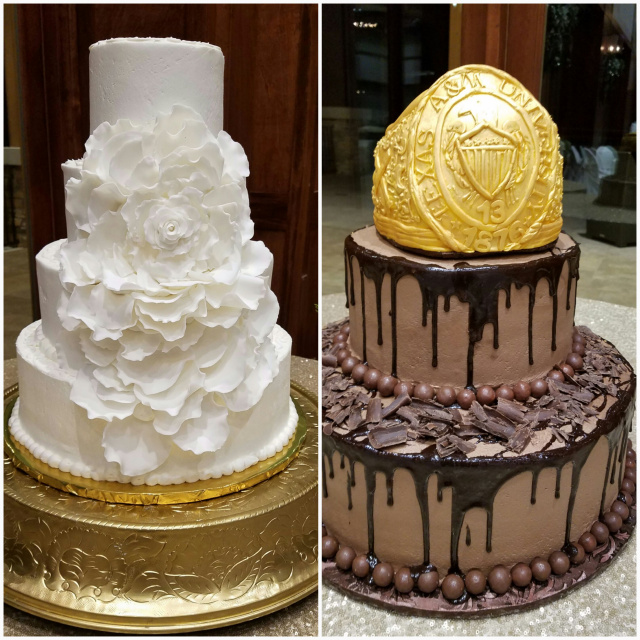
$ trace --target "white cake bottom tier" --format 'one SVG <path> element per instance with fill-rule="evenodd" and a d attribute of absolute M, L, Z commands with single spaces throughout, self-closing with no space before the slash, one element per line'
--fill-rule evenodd
<path fill-rule="evenodd" d="M 86 411 L 69 400 L 74 374 L 58 365 L 54 350 L 42 332 L 41 322 L 37 321 L 22 330 L 17 342 L 19 385 L 19 397 L 9 422 L 13 437 L 39 459 L 54 468 L 97 481 L 114 481 L 139 485 L 167 485 L 215 478 L 241 471 L 280 452 L 295 432 L 298 416 L 290 396 L 291 337 L 277 325 L 272 335 L 279 361 L 279 372 L 256 405 L 248 411 L 229 414 L 230 434 L 223 447 L 215 452 L 198 455 L 183 450 L 174 445 L 168 459 L 154 471 L 135 477 L 123 475 L 118 464 L 105 459 L 101 438 L 106 424 L 103 420 L 89 420 Z"/>

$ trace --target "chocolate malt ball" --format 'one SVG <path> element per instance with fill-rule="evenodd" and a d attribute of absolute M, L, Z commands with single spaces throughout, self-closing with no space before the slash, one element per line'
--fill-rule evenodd
<path fill-rule="evenodd" d="M 584 356 L 586 351 L 585 345 L 577 342 L 576 343 L 574 338 L 574 342 L 572 346 L 572 353 L 576 353 L 580 356 Z"/>
<path fill-rule="evenodd" d="M 625 504 L 629 507 L 633 506 L 634 502 L 633 498 L 629 492 L 622 490 L 621 495 L 624 500 Z"/>
<path fill-rule="evenodd" d="M 436 590 L 439 584 L 439 577 L 438 572 L 434 569 L 435 570 L 428 571 L 419 575 L 417 585 L 419 590 L 424 593 L 429 594 Z"/>
<path fill-rule="evenodd" d="M 442 386 L 437 390 L 436 395 L 436 400 L 444 406 L 447 407 L 452 405 L 456 400 L 456 393 L 454 388 L 450 386 Z"/>
<path fill-rule="evenodd" d="M 531 382 L 531 395 L 535 398 L 540 398 L 545 395 L 548 391 L 548 385 L 546 380 L 541 379 L 537 379 Z"/>
<path fill-rule="evenodd" d="M 332 536 L 324 536 L 322 539 L 322 558 L 328 559 L 333 558 L 336 554 L 338 550 L 339 545 L 337 540 Z"/>
<path fill-rule="evenodd" d="M 394 396 L 399 396 L 405 393 L 410 397 L 413 396 L 414 391 L 414 387 L 413 383 L 409 382 L 398 382 L 394 388 L 393 392 Z"/>
<path fill-rule="evenodd" d="M 496 397 L 496 393 L 492 387 L 487 385 L 483 385 L 476 390 L 477 401 L 482 405 L 487 405 L 491 404 L 495 401 Z"/>
<path fill-rule="evenodd" d="M 465 584 L 463 580 L 459 575 L 453 574 L 449 574 L 444 579 L 441 586 L 442 592 L 445 598 L 451 601 L 458 600 L 464 594 Z"/>
<path fill-rule="evenodd" d="M 554 381 L 555 382 L 564 382 L 565 378 L 565 377 L 562 371 L 556 369 L 552 369 L 547 375 L 547 378 Z"/>
<path fill-rule="evenodd" d="M 364 381 L 364 377 L 368 370 L 368 367 L 361 362 L 353 367 L 351 374 L 351 376 L 355 383 L 360 384 Z"/>
<path fill-rule="evenodd" d="M 585 555 L 585 550 L 580 543 L 572 543 L 566 546 L 565 551 L 569 559 L 571 564 L 575 565 L 579 564 L 584 561 Z"/>
<path fill-rule="evenodd" d="M 413 393 L 413 397 L 419 400 L 423 401 L 427 401 L 432 400 L 435 396 L 435 390 L 430 384 L 426 383 L 421 383 L 415 385 Z"/>
<path fill-rule="evenodd" d="M 603 522 L 611 533 L 616 533 L 622 526 L 622 520 L 621 516 L 616 513 L 612 511 L 608 511 L 603 515 L 602 520 Z"/>
<path fill-rule="evenodd" d="M 332 341 L 333 345 L 346 341 L 346 339 L 345 335 L 341 332 L 339 332 L 333 337 Z"/>
<path fill-rule="evenodd" d="M 559 575 L 563 575 L 569 570 L 570 566 L 570 561 L 568 556 L 564 552 L 560 551 L 553 551 L 549 557 L 549 563 L 554 574 Z"/>
<path fill-rule="evenodd" d="M 507 592 L 511 586 L 512 582 L 511 574 L 507 568 L 501 565 L 498 565 L 491 570 L 488 577 L 488 581 L 491 588 L 496 594 L 501 595 Z"/>
<path fill-rule="evenodd" d="M 382 376 L 382 373 L 378 370 L 374 368 L 370 368 L 365 374 L 363 378 L 363 383 L 365 387 L 370 390 L 376 390 L 378 383 Z"/>
<path fill-rule="evenodd" d="M 581 344 L 585 344 L 585 339 L 583 335 L 578 332 L 578 331 L 574 330 L 572 339 L 574 343 Z"/>
<path fill-rule="evenodd" d="M 350 326 L 348 323 L 341 328 L 340 333 L 348 337 L 350 334 Z"/>
<path fill-rule="evenodd" d="M 518 587 L 524 587 L 530 584 L 532 579 L 532 571 L 530 567 L 524 563 L 517 563 L 511 570 L 511 576 L 513 584 Z"/>
<path fill-rule="evenodd" d="M 525 402 L 531 394 L 531 388 L 530 384 L 524 381 L 518 381 L 513 385 L 513 389 L 515 397 L 515 399 L 521 402 Z"/>
<path fill-rule="evenodd" d="M 347 348 L 347 346 L 346 342 L 339 342 L 335 344 L 334 343 L 332 350 L 337 356 L 337 352 L 348 349 Z"/>
<path fill-rule="evenodd" d="M 462 409 L 469 409 L 476 398 L 476 396 L 472 390 L 466 389 L 461 389 L 457 394 L 457 401 Z"/>
<path fill-rule="evenodd" d="M 633 468 L 625 468 L 624 474 L 624 478 L 630 480 L 635 483 L 636 481 L 636 469 L 635 467 Z"/>
<path fill-rule="evenodd" d="M 483 572 L 477 569 L 472 569 L 465 575 L 465 585 L 468 592 L 473 595 L 478 595 L 484 592 L 486 585 L 486 578 Z"/>
<path fill-rule="evenodd" d="M 379 587 L 388 587 L 393 582 L 394 576 L 394 572 L 391 564 L 387 563 L 378 563 L 375 567 L 372 575 L 374 583 Z"/>
<path fill-rule="evenodd" d="M 594 535 L 590 532 L 586 532 L 580 537 L 578 542 L 582 545 L 586 553 L 591 553 L 597 546 L 597 541 Z"/>
<path fill-rule="evenodd" d="M 504 384 L 499 386 L 496 392 L 496 397 L 511 401 L 514 400 L 515 396 L 513 389 L 508 385 Z"/>
<path fill-rule="evenodd" d="M 350 353 L 347 349 L 343 349 L 339 351 L 338 351 L 336 355 L 336 357 L 338 364 L 340 364 L 348 357 L 349 357 Z"/>
<path fill-rule="evenodd" d="M 368 576 L 370 572 L 370 565 L 368 560 L 365 555 L 359 555 L 354 558 L 352 565 L 352 571 L 355 576 L 359 578 L 363 578 Z"/>
<path fill-rule="evenodd" d="M 621 484 L 621 489 L 631 494 L 632 496 L 635 492 L 635 481 L 632 480 L 628 478 L 623 478 L 623 480 Z"/>
<path fill-rule="evenodd" d="M 352 356 L 348 356 L 341 362 L 341 366 L 342 372 L 346 375 L 352 374 L 354 367 L 359 364 L 359 360 Z"/>
<path fill-rule="evenodd" d="M 394 585 L 396 589 L 399 593 L 408 593 L 412 591 L 414 587 L 414 582 L 410 568 L 404 567 L 397 570 L 395 576 L 394 581 Z"/>
<path fill-rule="evenodd" d="M 340 548 L 335 557 L 335 562 L 339 569 L 346 570 L 344 571 L 351 569 L 352 564 L 356 556 L 355 552 L 352 548 L 347 546 L 340 547 Z"/>
<path fill-rule="evenodd" d="M 583 367 L 583 359 L 581 355 L 577 353 L 572 352 L 566 357 L 565 362 L 571 366 L 575 371 L 580 371 Z"/>
<path fill-rule="evenodd" d="M 534 579 L 540 582 L 544 582 L 548 579 L 551 574 L 551 567 L 548 561 L 540 557 L 536 557 L 530 564 L 532 575 Z"/>
<path fill-rule="evenodd" d="M 602 522 L 596 521 L 592 526 L 590 530 L 591 534 L 595 537 L 597 542 L 601 544 L 605 543 L 609 537 L 609 530 L 607 526 Z"/>
<path fill-rule="evenodd" d="M 564 363 L 560 365 L 560 369 L 565 376 L 570 377 L 574 377 L 575 373 L 574 369 L 568 364 Z"/>
<path fill-rule="evenodd" d="M 377 388 L 381 396 L 386 397 L 393 395 L 394 389 L 398 382 L 396 378 L 390 375 L 386 375 L 381 377 L 378 382 Z"/>
<path fill-rule="evenodd" d="M 619 500 L 615 500 L 611 506 L 610 510 L 615 513 L 619 515 L 624 522 L 629 516 L 629 509 L 627 505 L 623 502 Z"/>

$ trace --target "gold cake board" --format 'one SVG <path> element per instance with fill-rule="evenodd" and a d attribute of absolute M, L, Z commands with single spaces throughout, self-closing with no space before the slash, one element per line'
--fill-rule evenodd
<path fill-rule="evenodd" d="M 128 485 L 116 497 L 129 496 L 128 505 L 104 501 L 111 491 L 102 491 L 102 499 L 92 499 L 56 489 L 19 470 L 11 459 L 13 449 L 10 441 L 5 457 L 5 501 L 4 562 L 5 602 L 28 613 L 69 625 L 104 631 L 147 634 L 196 631 L 241 623 L 279 610 L 316 591 L 318 582 L 317 481 L 318 434 L 317 394 L 310 388 L 311 369 L 299 373 L 302 384 L 293 379 L 290 391 L 300 418 L 295 435 L 282 453 L 260 465 L 260 473 L 241 478 L 228 477 L 197 488 L 205 498 L 195 498 L 195 493 L 181 490 L 191 501 L 177 500 L 168 487 L 158 487 L 157 494 Z M 72 490 L 95 490 L 90 481 L 73 477 Z M 15 387 L 5 400 L 5 407 L 18 395 Z M 211 499 L 212 492 L 223 490 L 228 494 Z M 131 496 L 145 497 L 134 504 Z M 57 482 L 56 478 L 47 475 L 46 481 Z M 238 487 L 232 494 L 226 489 Z"/>

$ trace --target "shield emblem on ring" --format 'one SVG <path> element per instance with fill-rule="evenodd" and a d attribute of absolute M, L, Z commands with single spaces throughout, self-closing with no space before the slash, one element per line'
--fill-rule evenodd
<path fill-rule="evenodd" d="M 516 140 L 512 135 L 489 124 L 484 123 L 477 126 L 467 133 L 460 136 L 455 142 L 460 163 L 466 176 L 478 193 L 488 200 L 493 200 L 505 186 L 512 174 L 515 167 L 517 144 Z M 488 140 L 486 133 L 495 134 Z"/>

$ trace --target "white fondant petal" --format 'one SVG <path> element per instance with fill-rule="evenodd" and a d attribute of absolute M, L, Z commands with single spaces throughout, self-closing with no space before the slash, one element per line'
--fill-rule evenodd
<path fill-rule="evenodd" d="M 130 417 L 124 420 L 114 420 L 105 427 L 103 435 L 103 446 L 106 460 L 118 463 L 123 474 L 129 476 L 138 476 L 154 470 L 164 463 L 169 456 L 172 444 L 171 439 L 158 433 L 150 422 L 138 420 L 134 417 Z"/>
<path fill-rule="evenodd" d="M 229 426 L 226 408 L 218 405 L 208 396 L 202 401 L 202 416 L 186 421 L 173 437 L 175 444 L 185 451 L 190 451 L 198 455 L 215 452 L 225 444 L 229 434 Z"/>

